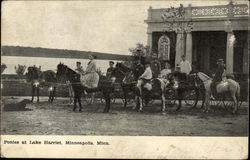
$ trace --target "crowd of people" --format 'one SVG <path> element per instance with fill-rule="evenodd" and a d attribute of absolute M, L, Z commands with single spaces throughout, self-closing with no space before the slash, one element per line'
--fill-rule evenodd
<path fill-rule="evenodd" d="M 173 69 L 169 61 L 167 61 L 163 62 L 163 66 L 162 64 L 157 57 L 157 53 L 153 53 L 151 59 L 152 60 L 146 59 L 142 65 L 141 60 L 142 59 L 137 59 L 135 60 L 134 69 L 134 76 L 137 81 L 137 86 L 141 92 L 143 86 L 148 83 L 151 79 L 156 78 L 158 78 L 167 79 L 167 75 L 170 73 L 181 73 L 185 76 L 189 75 L 192 71 L 192 67 L 190 61 L 186 60 L 186 56 L 184 55 L 181 56 L 181 60 Z M 99 76 L 97 73 L 96 60 L 95 62 L 96 56 L 92 55 L 89 55 L 89 61 L 86 69 L 85 71 L 81 65 L 81 62 L 77 62 L 75 71 L 79 74 L 81 75 L 80 80 L 83 86 L 90 88 L 94 88 L 97 87 L 99 80 Z M 218 66 L 213 79 L 212 88 L 213 94 L 211 95 L 215 94 L 215 88 L 216 84 L 222 80 L 223 75 L 225 72 L 225 65 L 223 59 L 219 59 L 217 62 Z M 116 64 L 112 61 L 109 61 L 109 68 L 107 69 L 106 76 L 110 80 L 112 76 L 112 72 L 114 71 L 114 64 Z"/>

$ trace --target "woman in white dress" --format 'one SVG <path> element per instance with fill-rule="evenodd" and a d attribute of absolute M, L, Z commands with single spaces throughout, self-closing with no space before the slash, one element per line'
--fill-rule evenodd
<path fill-rule="evenodd" d="M 97 72 L 96 61 L 95 62 L 96 56 L 92 55 L 89 55 L 90 62 L 89 60 L 85 73 L 81 76 L 80 80 L 83 86 L 87 87 L 88 88 L 96 88 L 98 86 L 99 80 L 99 76 Z M 91 95 L 91 99 L 90 104 L 92 104 L 94 100 L 95 93 L 92 93 Z M 85 93 L 86 95 L 86 92 Z"/>
<path fill-rule="evenodd" d="M 88 65 L 85 72 L 81 77 L 81 81 L 82 85 L 88 88 L 96 88 L 98 86 L 99 80 L 99 76 L 97 72 L 96 72 L 97 70 L 95 58 L 97 58 L 93 55 L 89 55 L 90 62 L 89 60 Z"/>

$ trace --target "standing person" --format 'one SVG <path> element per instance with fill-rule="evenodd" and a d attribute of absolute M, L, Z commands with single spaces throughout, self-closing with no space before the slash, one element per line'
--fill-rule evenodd
<path fill-rule="evenodd" d="M 88 63 L 85 74 L 80 78 L 82 85 L 88 88 L 96 88 L 98 86 L 99 80 L 99 76 L 97 72 L 96 61 L 95 62 L 96 56 L 92 55 L 89 55 L 89 59 L 90 61 Z M 92 93 L 90 104 L 92 104 L 94 99 L 94 93 Z"/>
<path fill-rule="evenodd" d="M 213 80 L 210 87 L 211 87 L 211 93 L 212 91 L 211 98 L 211 99 L 215 99 L 214 97 L 216 93 L 216 87 L 218 83 L 222 81 L 225 76 L 225 67 L 224 60 L 222 59 L 218 59 L 217 62 L 217 68 L 215 72 Z"/>
<path fill-rule="evenodd" d="M 157 58 L 157 54 L 155 53 L 153 53 L 152 58 L 153 59 L 151 63 L 150 64 L 151 69 L 153 73 L 153 78 L 157 78 L 160 73 L 161 69 L 161 64 L 159 60 Z"/>
<path fill-rule="evenodd" d="M 186 59 L 185 55 L 182 55 L 181 57 L 182 59 L 180 63 L 180 70 L 182 73 L 186 73 L 186 75 L 188 75 L 192 69 L 190 62 L 186 60 Z"/>
<path fill-rule="evenodd" d="M 76 66 L 77 68 L 75 70 L 78 74 L 83 75 L 84 73 L 84 71 L 81 65 L 81 62 L 76 62 Z"/>
<path fill-rule="evenodd" d="M 150 67 L 150 62 L 146 61 L 145 64 L 146 69 L 145 69 L 144 73 L 140 76 L 137 82 L 137 87 L 139 88 L 140 94 L 141 96 L 142 94 L 142 87 L 147 83 L 151 81 L 149 80 L 151 80 L 153 76 L 152 71 Z"/>
<path fill-rule="evenodd" d="M 110 66 L 107 70 L 106 76 L 108 80 L 109 79 L 110 80 L 111 79 L 111 75 L 114 70 L 114 62 L 113 61 L 109 61 L 109 66 Z"/>

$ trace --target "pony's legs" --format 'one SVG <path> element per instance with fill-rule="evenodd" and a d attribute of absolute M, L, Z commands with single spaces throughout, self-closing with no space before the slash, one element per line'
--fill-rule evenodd
<path fill-rule="evenodd" d="M 40 91 L 39 87 L 36 87 L 37 95 L 37 102 L 39 102 L 39 97 Z"/>
<path fill-rule="evenodd" d="M 132 109 L 133 110 L 135 110 L 137 106 L 138 102 L 138 96 L 135 96 L 134 105 Z"/>
<path fill-rule="evenodd" d="M 95 95 L 95 93 L 91 93 L 91 97 L 90 104 L 93 104 Z"/>
<path fill-rule="evenodd" d="M 80 95 L 77 96 L 79 106 L 79 110 L 81 113 L 82 110 L 81 97 Z"/>
<path fill-rule="evenodd" d="M 34 98 L 35 91 L 35 87 L 36 86 L 32 85 L 32 97 L 31 102 L 33 102 Z"/>
<path fill-rule="evenodd" d="M 164 91 L 161 97 L 162 101 L 162 112 L 165 112 L 166 106 L 165 107 L 166 101 L 166 97 L 165 99 Z"/>
<path fill-rule="evenodd" d="M 234 106 L 233 114 L 237 113 L 238 109 L 238 101 L 235 95 L 236 94 L 232 95 L 233 100 L 234 102 L 233 106 Z"/>
<path fill-rule="evenodd" d="M 139 111 L 142 111 L 143 109 L 143 104 L 142 97 L 140 96 L 138 97 L 139 101 L 139 105 L 140 105 Z"/>
<path fill-rule="evenodd" d="M 73 110 L 74 112 L 77 107 L 77 98 L 75 94 L 74 99 L 74 106 Z"/>
<path fill-rule="evenodd" d="M 205 108 L 204 107 L 206 96 L 206 91 L 204 90 L 202 90 L 202 103 L 201 108 Z"/>
<path fill-rule="evenodd" d="M 181 109 L 182 103 L 182 91 L 178 90 L 177 91 L 177 95 L 179 104 L 176 110 L 177 111 Z"/>
<path fill-rule="evenodd" d="M 124 107 L 128 106 L 127 105 L 127 90 L 123 87 L 122 87 L 124 95 Z"/>
<path fill-rule="evenodd" d="M 106 105 L 105 106 L 103 113 L 105 113 L 109 112 L 110 108 L 110 102 L 111 100 L 110 93 L 104 93 L 103 91 L 103 93 L 105 100 Z"/>
<path fill-rule="evenodd" d="M 210 109 L 210 96 L 211 96 L 210 92 L 208 93 L 206 93 L 205 98 L 205 107 L 204 112 L 208 112 Z"/>

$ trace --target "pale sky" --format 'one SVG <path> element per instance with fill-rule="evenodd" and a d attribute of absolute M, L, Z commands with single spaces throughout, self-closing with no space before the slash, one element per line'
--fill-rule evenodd
<path fill-rule="evenodd" d="M 137 42 L 145 44 L 147 43 L 147 24 L 143 22 L 147 17 L 147 9 L 151 6 L 154 8 L 167 8 L 171 6 L 177 7 L 182 3 L 186 7 L 189 3 L 193 6 L 212 5 L 221 5 L 228 4 L 230 0 L 224 1 L 199 1 L 187 1 L 183 2 L 179 1 L 110 1 L 36 1 L 38 2 L 30 1 L 6 1 L 2 2 L 2 15 L 1 19 L 2 23 L 1 31 L 2 35 L 1 39 L 2 45 L 24 46 L 35 47 L 40 47 L 77 50 L 90 51 L 119 54 L 129 54 L 128 49 L 135 46 Z M 238 3 L 242 3 L 242 1 L 235 1 Z"/>

